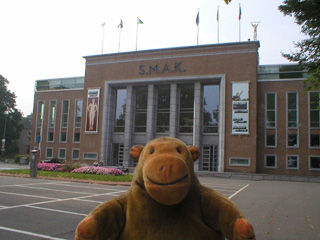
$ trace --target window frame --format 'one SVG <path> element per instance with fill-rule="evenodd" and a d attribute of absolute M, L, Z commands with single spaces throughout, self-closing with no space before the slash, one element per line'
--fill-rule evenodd
<path fill-rule="evenodd" d="M 250 158 L 242 157 L 230 157 L 229 160 L 229 166 L 233 166 L 244 167 L 249 167 L 251 166 L 251 162 Z M 232 160 L 234 160 L 237 159 L 248 160 L 248 164 L 234 164 L 233 165 Z"/>
<path fill-rule="evenodd" d="M 80 149 L 78 148 L 72 148 L 72 160 L 80 160 Z M 78 158 L 75 158 L 74 155 L 74 151 L 78 151 Z"/>
<path fill-rule="evenodd" d="M 59 148 L 58 151 L 58 159 L 60 159 L 65 160 L 67 156 L 67 152 L 66 148 Z M 61 151 L 64 151 L 65 152 L 65 156 L 63 157 L 61 157 Z"/>
<path fill-rule="evenodd" d="M 52 159 L 54 155 L 54 148 L 50 147 L 47 147 L 46 149 L 46 153 L 45 158 L 48 159 Z M 52 157 L 48 156 L 48 150 L 52 150 L 52 156 L 50 156 Z"/>
<path fill-rule="evenodd" d="M 266 92 L 265 95 L 265 123 L 266 129 L 276 129 L 277 127 L 277 93 L 275 92 Z M 266 113 L 273 111 L 274 111 L 275 120 L 274 121 L 274 127 L 269 127 L 268 124 L 267 118 L 268 114 Z M 268 95 L 270 95 L 273 94 L 274 96 L 274 109 L 268 109 Z"/>
<path fill-rule="evenodd" d="M 265 154 L 264 157 L 264 167 L 270 169 L 277 169 L 277 155 L 275 154 Z M 267 166 L 267 157 L 270 157 L 268 156 L 275 157 L 275 166 Z"/>
<path fill-rule="evenodd" d="M 320 160 L 320 155 L 310 155 L 308 159 L 308 170 L 313 171 L 320 171 L 320 166 L 318 169 L 314 168 L 311 168 L 311 158 L 319 158 L 319 162 Z"/>
<path fill-rule="evenodd" d="M 289 170 L 299 170 L 299 155 L 286 155 L 286 169 Z M 297 167 L 289 167 L 288 165 L 288 161 L 289 159 L 288 158 L 290 157 L 297 157 Z"/>

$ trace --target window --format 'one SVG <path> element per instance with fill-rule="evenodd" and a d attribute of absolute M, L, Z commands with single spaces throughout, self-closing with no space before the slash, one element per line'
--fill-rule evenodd
<path fill-rule="evenodd" d="M 75 114 L 75 125 L 74 123 L 75 128 L 81 128 L 82 115 L 83 107 L 83 100 L 81 99 L 77 100 L 76 99 Z"/>
<path fill-rule="evenodd" d="M 274 93 L 266 93 L 266 127 L 269 128 L 275 128 L 276 126 L 276 94 Z"/>
<path fill-rule="evenodd" d="M 37 120 L 37 128 L 41 128 L 42 126 L 43 121 L 44 107 L 44 103 L 43 101 L 39 101 L 38 104 Z"/>
<path fill-rule="evenodd" d="M 265 168 L 276 168 L 277 166 L 277 159 L 276 155 L 265 155 Z"/>
<path fill-rule="evenodd" d="M 49 119 L 49 125 L 48 123 L 49 128 L 53 128 L 55 127 L 56 113 L 56 101 L 50 101 Z"/>
<path fill-rule="evenodd" d="M 230 158 L 229 162 L 230 166 L 250 166 L 250 159 L 246 158 Z"/>
<path fill-rule="evenodd" d="M 63 100 L 62 107 L 61 125 L 62 128 L 67 128 L 68 124 L 68 120 L 69 106 L 69 100 Z"/>
<path fill-rule="evenodd" d="M 53 157 L 53 148 L 46 148 L 46 159 L 52 159 Z"/>
<path fill-rule="evenodd" d="M 66 159 L 66 149 L 65 148 L 61 148 L 60 147 L 59 152 L 58 158 L 61 159 Z"/>
<path fill-rule="evenodd" d="M 39 101 L 38 103 L 37 118 L 36 127 L 35 142 L 39 142 L 41 141 L 42 127 L 43 123 L 44 109 L 44 101 Z"/>
<path fill-rule="evenodd" d="M 192 133 L 193 131 L 193 125 L 194 105 L 194 85 L 181 85 L 180 88 L 180 106 L 179 127 L 179 132 L 182 133 Z"/>
<path fill-rule="evenodd" d="M 47 141 L 49 142 L 53 142 L 54 140 L 54 132 L 53 131 L 49 131 L 47 137 Z"/>
<path fill-rule="evenodd" d="M 127 90 L 125 89 L 117 89 L 116 106 L 116 115 L 114 131 L 117 132 L 124 132 L 125 126 L 125 121 L 126 103 L 126 98 Z"/>
<path fill-rule="evenodd" d="M 90 153 L 86 152 L 84 153 L 83 154 L 83 158 L 89 160 L 97 160 L 98 158 L 98 154 L 96 153 Z"/>
<path fill-rule="evenodd" d="M 310 92 L 310 128 L 320 128 L 320 109 L 319 111 L 320 103 L 320 93 L 318 92 Z"/>
<path fill-rule="evenodd" d="M 80 150 L 78 149 L 72 149 L 72 160 L 79 160 L 80 156 Z"/>
<path fill-rule="evenodd" d="M 67 133 L 65 132 L 61 132 L 60 135 L 60 142 L 67 142 Z"/>
<path fill-rule="evenodd" d="M 157 119 L 156 132 L 163 133 L 168 133 L 169 131 L 170 111 L 170 85 L 160 85 L 162 86 L 157 86 Z"/>
<path fill-rule="evenodd" d="M 73 142 L 78 143 L 80 142 L 80 132 L 74 132 L 74 135 Z"/>
<path fill-rule="evenodd" d="M 287 169 L 299 169 L 299 157 L 295 155 L 288 155 L 287 158 Z"/>
<path fill-rule="evenodd" d="M 309 170 L 320 170 L 320 156 L 310 156 L 309 159 Z"/>
<path fill-rule="evenodd" d="M 298 147 L 298 135 L 296 134 L 288 134 L 288 143 L 287 141 L 288 147 Z"/>
<path fill-rule="evenodd" d="M 218 133 L 218 128 L 219 108 L 219 85 L 204 85 L 203 88 L 203 133 Z"/>
<path fill-rule="evenodd" d="M 320 135 L 316 134 L 311 134 L 310 137 L 310 146 L 313 147 L 320 147 Z"/>
<path fill-rule="evenodd" d="M 269 147 L 275 147 L 276 145 L 276 138 L 275 136 L 277 135 L 273 134 L 267 134 L 266 137 L 266 146 Z"/>
<path fill-rule="evenodd" d="M 287 93 L 287 127 L 290 128 L 297 128 L 298 126 L 298 112 L 297 105 L 298 107 L 297 99 L 298 101 L 297 94 L 298 93 Z"/>
<path fill-rule="evenodd" d="M 136 89 L 136 99 L 135 118 L 135 132 L 146 132 L 147 114 L 148 87 L 139 87 L 137 88 Z"/>

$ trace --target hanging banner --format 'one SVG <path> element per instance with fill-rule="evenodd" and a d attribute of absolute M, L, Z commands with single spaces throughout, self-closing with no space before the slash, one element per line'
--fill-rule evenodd
<path fill-rule="evenodd" d="M 232 85 L 232 134 L 249 134 L 249 83 L 247 82 L 233 82 Z"/>
<path fill-rule="evenodd" d="M 100 89 L 88 89 L 87 103 L 86 122 L 86 130 L 85 128 L 86 133 L 98 133 L 98 127 L 99 107 L 99 103 L 100 93 Z"/>

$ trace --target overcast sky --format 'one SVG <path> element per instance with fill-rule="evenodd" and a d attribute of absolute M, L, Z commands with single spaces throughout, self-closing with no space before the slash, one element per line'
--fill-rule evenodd
<path fill-rule="evenodd" d="M 286 16 L 279 12 L 278 7 L 283 0 L 234 0 L 227 6 L 223 0 L 164 0 L 160 1 L 144 0 L 50 0 L 0 0 L 0 74 L 9 80 L 9 89 L 17 95 L 17 108 L 21 110 L 25 116 L 33 112 L 33 101 L 35 80 L 79 76 L 85 76 L 85 63 L 84 56 L 101 54 L 103 45 L 103 54 L 118 52 L 120 18 L 124 22 L 121 31 L 120 52 L 135 51 L 136 41 L 136 20 L 138 16 L 145 23 L 138 26 L 138 50 L 165 48 L 171 47 L 192 46 L 197 44 L 197 26 L 195 22 L 198 10 L 200 11 L 199 44 L 217 44 L 217 9 L 219 5 L 219 43 L 239 42 L 239 2 L 241 6 L 241 41 L 246 41 L 253 38 L 253 28 L 250 22 L 260 22 L 258 29 L 260 64 L 274 64 L 289 62 L 281 56 L 281 52 L 287 52 L 294 51 L 294 43 L 306 37 L 300 33 L 300 27 L 294 23 L 294 18 Z M 102 22 L 105 22 L 104 44 L 102 44 L 103 34 Z"/>

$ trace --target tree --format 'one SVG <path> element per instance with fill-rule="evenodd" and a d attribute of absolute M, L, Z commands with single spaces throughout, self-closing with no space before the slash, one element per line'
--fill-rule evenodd
<path fill-rule="evenodd" d="M 5 147 L 6 149 L 6 153 L 10 153 L 12 154 L 18 152 L 18 141 L 20 134 L 21 130 L 23 129 L 23 125 L 21 124 L 22 116 L 21 112 L 16 108 L 16 98 L 15 94 L 10 91 L 7 86 L 10 82 L 0 74 L 0 136 L 1 140 L 5 135 L 6 142 Z"/>
<path fill-rule="evenodd" d="M 294 16 L 297 24 L 301 26 L 301 31 L 311 38 L 300 41 L 302 42 L 295 43 L 295 47 L 298 49 L 297 52 L 288 54 L 283 54 L 284 57 L 291 61 L 296 62 L 303 66 L 307 69 L 311 76 L 307 80 L 310 84 L 307 88 L 307 90 L 315 89 L 319 89 L 320 83 L 320 9 L 320 0 L 285 0 L 282 5 L 279 6 L 279 10 L 284 13 L 285 16 Z"/>

